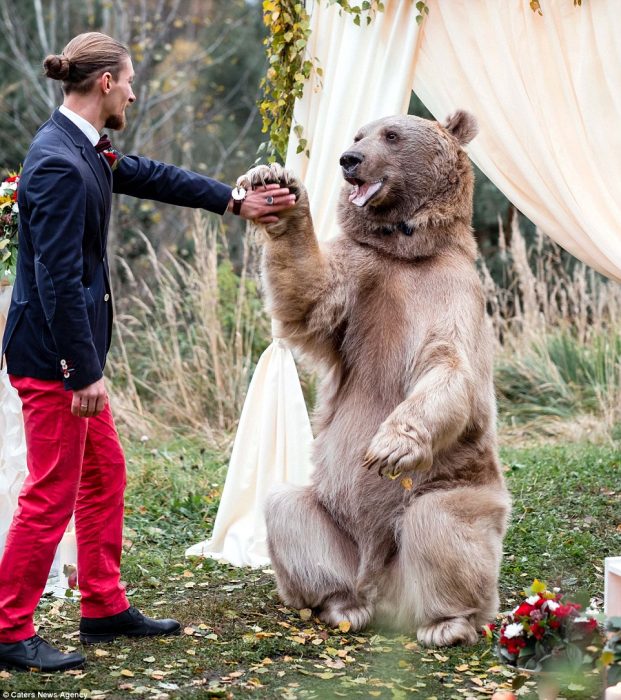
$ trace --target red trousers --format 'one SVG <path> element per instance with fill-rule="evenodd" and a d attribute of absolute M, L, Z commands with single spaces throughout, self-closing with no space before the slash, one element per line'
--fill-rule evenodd
<path fill-rule="evenodd" d="M 72 392 L 64 389 L 62 382 L 12 376 L 10 380 L 21 398 L 27 448 L 28 475 L 23 485 L 0 565 L 0 643 L 20 641 L 34 635 L 33 614 L 44 589 L 57 547 L 74 512 L 78 554 L 78 568 L 82 615 L 88 617 L 104 617 L 122 612 L 130 606 L 120 579 L 124 501 L 123 497 L 126 481 L 125 461 L 109 406 L 95 418 L 74 417 L 70 411 Z"/>

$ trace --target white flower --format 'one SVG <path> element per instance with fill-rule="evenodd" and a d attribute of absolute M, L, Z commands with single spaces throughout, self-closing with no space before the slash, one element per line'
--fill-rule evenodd
<path fill-rule="evenodd" d="M 4 182 L 2 185 L 1 191 L 4 196 L 11 194 L 17 190 L 17 183 L 15 182 Z"/>
<path fill-rule="evenodd" d="M 529 597 L 525 599 L 525 602 L 531 605 L 535 605 L 539 600 L 539 596 L 540 595 L 536 594 L 534 595 Z"/>
<path fill-rule="evenodd" d="M 524 635 L 523 634 L 523 628 L 522 624 L 518 623 L 512 623 L 507 626 L 504 631 L 505 638 L 512 638 Z"/>
<path fill-rule="evenodd" d="M 554 612 L 557 608 L 561 607 L 559 603 L 553 600 L 547 600 L 542 607 L 547 606 L 548 609 L 552 612 Z"/>
<path fill-rule="evenodd" d="M 19 211 L 18 204 L 16 201 L 13 205 L 12 210 L 14 213 L 18 213 Z"/>

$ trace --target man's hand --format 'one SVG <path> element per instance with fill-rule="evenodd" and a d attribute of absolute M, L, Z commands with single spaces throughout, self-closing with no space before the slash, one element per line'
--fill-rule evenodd
<path fill-rule="evenodd" d="M 247 191 L 246 197 L 242 203 L 240 211 L 240 217 L 263 224 L 276 223 L 279 219 L 276 213 L 282 210 L 290 208 L 295 204 L 296 198 L 294 194 L 290 193 L 289 189 L 281 187 L 279 184 L 268 184 L 268 185 Z M 227 209 L 232 212 L 233 202 L 232 198 Z"/>
<path fill-rule="evenodd" d="M 93 417 L 99 414 L 107 404 L 108 398 L 104 383 L 104 378 L 101 379 L 79 390 L 73 392 L 71 411 L 73 415 L 85 418 Z"/>

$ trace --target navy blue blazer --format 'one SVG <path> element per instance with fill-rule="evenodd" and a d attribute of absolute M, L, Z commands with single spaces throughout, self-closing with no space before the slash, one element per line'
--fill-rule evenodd
<path fill-rule="evenodd" d="M 206 209 L 221 214 L 226 211 L 232 188 L 211 178 L 142 157 L 127 155 L 118 160 L 113 172 L 103 156 L 98 155 L 85 134 L 57 109 L 36 134 L 25 159 L 18 190 L 19 220 L 19 249 L 16 277 L 2 345 L 9 374 L 48 380 L 63 380 L 66 389 L 78 390 L 101 378 L 111 340 L 112 308 L 106 247 L 112 192 L 179 205 Z"/>

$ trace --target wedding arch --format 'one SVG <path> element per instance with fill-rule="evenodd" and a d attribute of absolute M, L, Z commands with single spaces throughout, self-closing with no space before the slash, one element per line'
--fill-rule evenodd
<path fill-rule="evenodd" d="M 576 0 L 510 0 L 447 0 L 366 2 L 360 5 L 373 15 L 370 23 L 353 20 L 362 14 L 342 11 L 347 2 L 309 2 L 310 32 L 306 49 L 311 65 L 296 79 L 305 85 L 302 96 L 296 100 L 286 164 L 300 175 L 308 190 L 316 232 L 325 241 L 336 233 L 335 212 L 341 181 L 337 156 L 349 145 L 358 126 L 384 115 L 406 112 L 412 89 L 439 121 L 458 108 L 473 112 L 479 121 L 480 134 L 468 147 L 471 158 L 501 191 L 545 233 L 580 260 L 612 279 L 621 282 L 621 132 L 617 127 L 621 118 L 621 40 L 615 31 L 620 13 L 616 0 L 582 4 Z M 211 539 L 188 548 L 187 554 L 221 559 L 236 565 L 268 565 L 262 509 L 263 498 L 276 481 L 304 482 L 309 479 L 312 436 L 293 360 L 276 335 L 275 341 L 262 357 L 250 387 L 237 434 L 221 502 Z"/>

